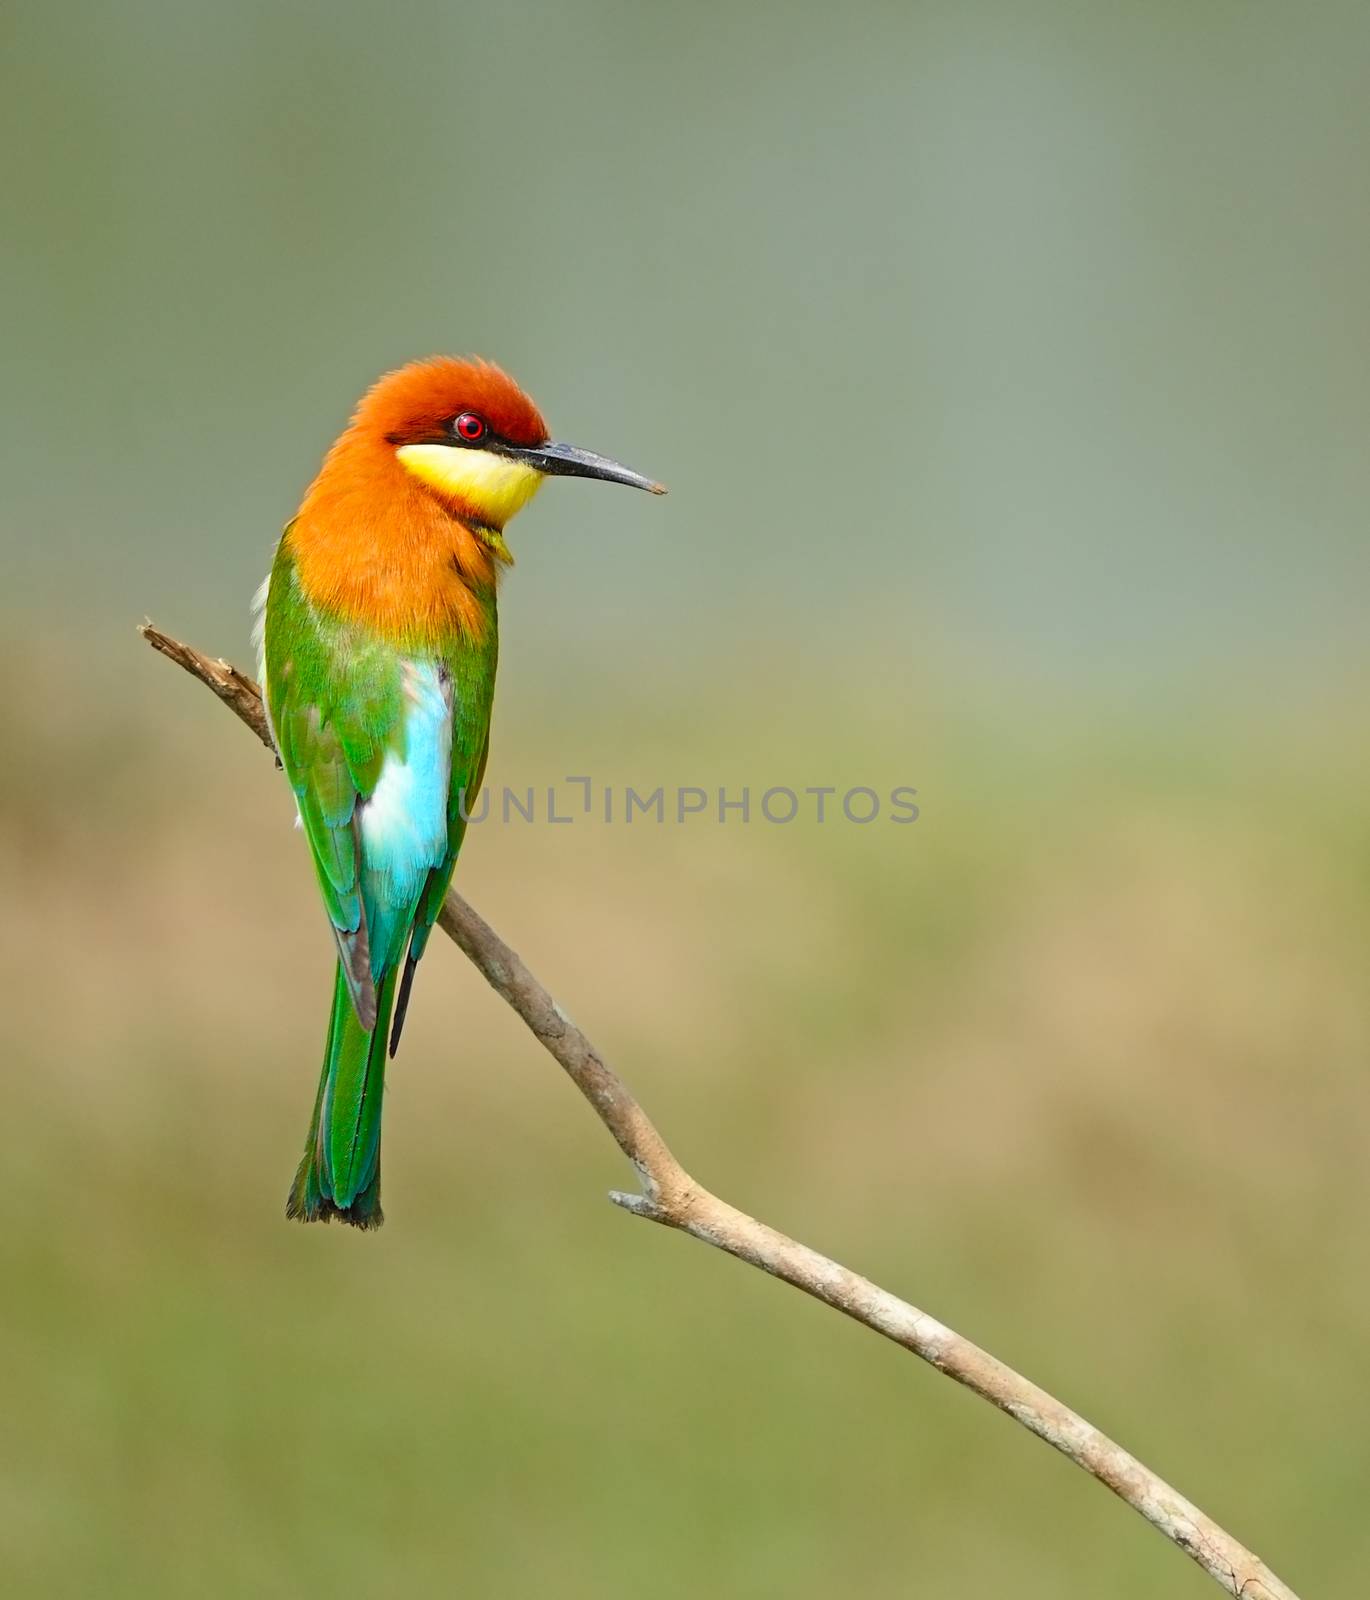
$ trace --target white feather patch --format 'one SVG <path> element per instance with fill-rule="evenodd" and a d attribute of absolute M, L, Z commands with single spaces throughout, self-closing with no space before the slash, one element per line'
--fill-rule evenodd
<path fill-rule="evenodd" d="M 268 573 L 253 595 L 251 603 L 252 625 L 251 637 L 257 665 L 258 681 L 265 695 L 266 670 L 265 665 L 265 642 L 266 608 L 272 574 Z"/>

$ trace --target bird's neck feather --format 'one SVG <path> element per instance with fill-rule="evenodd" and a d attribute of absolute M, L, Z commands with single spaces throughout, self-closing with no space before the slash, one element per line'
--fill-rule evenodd
<path fill-rule="evenodd" d="M 496 530 L 482 528 L 476 518 L 453 502 L 446 502 L 400 465 L 391 446 L 347 433 L 334 446 L 304 500 L 289 533 L 299 581 L 312 603 L 363 624 L 405 649 L 437 649 L 457 636 L 476 644 L 494 640 L 496 589 L 501 562 L 509 559 Z"/>

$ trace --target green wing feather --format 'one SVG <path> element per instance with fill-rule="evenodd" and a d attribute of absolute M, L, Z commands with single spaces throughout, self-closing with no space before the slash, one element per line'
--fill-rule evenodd
<path fill-rule="evenodd" d="M 342 1219 L 362 1228 L 379 1225 L 379 1144 L 384 1072 L 384 1042 L 397 974 L 375 967 L 371 948 L 359 810 L 376 788 L 387 752 L 403 740 L 402 666 L 397 653 L 362 630 L 322 615 L 301 592 L 287 538 L 280 545 L 269 582 L 264 632 L 264 682 L 267 706 L 281 761 L 295 798 L 338 949 L 338 973 L 320 1085 L 306 1148 L 287 1206 L 288 1214 L 307 1220 Z"/>
<path fill-rule="evenodd" d="M 358 628 L 322 616 L 301 592 L 287 540 L 283 539 L 274 564 L 268 593 L 264 659 L 266 699 L 280 757 L 296 799 L 303 831 L 308 839 L 324 904 L 334 930 L 347 986 L 363 1025 L 375 1025 L 376 997 L 361 880 L 361 848 L 357 806 L 374 792 L 386 753 L 403 737 L 400 658 L 394 649 Z"/>

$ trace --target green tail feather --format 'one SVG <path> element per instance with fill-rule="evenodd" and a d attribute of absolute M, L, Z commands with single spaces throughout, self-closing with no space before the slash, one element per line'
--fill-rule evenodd
<path fill-rule="evenodd" d="M 287 1202 L 287 1216 L 304 1221 L 340 1221 L 363 1229 L 379 1227 L 383 1220 L 380 1204 L 380 1134 L 387 1038 L 398 972 L 388 971 L 378 989 L 376 1027 L 369 1033 L 358 1021 L 339 965 L 322 1072 L 305 1152 Z"/>

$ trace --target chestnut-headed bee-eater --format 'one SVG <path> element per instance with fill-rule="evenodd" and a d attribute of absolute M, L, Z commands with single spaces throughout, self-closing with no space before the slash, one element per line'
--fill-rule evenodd
<path fill-rule="evenodd" d="M 312 856 L 339 957 L 323 1067 L 306 1147 L 286 1207 L 290 1217 L 370 1228 L 380 1225 L 380 1128 L 386 1059 L 398 1046 L 414 974 L 442 905 L 486 764 L 497 654 L 497 584 L 508 562 L 503 528 L 550 475 L 595 478 L 662 493 L 662 486 L 598 454 L 551 440 L 536 405 L 502 370 L 484 361 L 433 357 L 386 375 L 364 396 L 281 537 L 269 576 L 259 595 L 262 681 L 273 736 Z"/>

